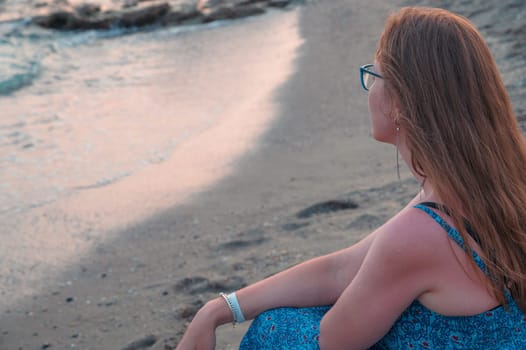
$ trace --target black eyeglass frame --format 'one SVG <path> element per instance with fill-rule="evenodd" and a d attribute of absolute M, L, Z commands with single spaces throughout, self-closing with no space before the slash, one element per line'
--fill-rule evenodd
<path fill-rule="evenodd" d="M 365 91 L 369 91 L 365 83 L 364 77 L 364 73 L 366 73 L 378 78 L 383 79 L 383 76 L 369 69 L 372 67 L 374 67 L 374 64 L 367 64 L 365 65 L 360 66 L 360 79 L 362 87 Z"/>

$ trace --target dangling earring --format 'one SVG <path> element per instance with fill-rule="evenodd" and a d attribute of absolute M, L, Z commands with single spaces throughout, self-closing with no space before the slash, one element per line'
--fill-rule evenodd
<path fill-rule="evenodd" d="M 424 191 L 424 186 L 427 178 L 425 176 L 421 184 L 421 189 L 419 198 L 421 202 L 422 199 L 422 194 Z"/>
<path fill-rule="evenodd" d="M 401 179 L 400 175 L 399 158 L 399 136 L 400 128 L 398 125 L 396 128 L 396 165 L 397 175 L 399 182 Z"/>

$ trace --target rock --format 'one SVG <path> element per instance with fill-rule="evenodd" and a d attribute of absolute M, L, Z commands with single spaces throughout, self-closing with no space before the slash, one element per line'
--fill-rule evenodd
<path fill-rule="evenodd" d="M 155 24 L 160 21 L 160 19 L 170 11 L 170 6 L 167 2 L 159 5 L 154 5 L 140 9 L 135 11 L 125 12 L 124 14 L 118 21 L 119 26 L 124 27 L 138 27 Z"/>
<path fill-rule="evenodd" d="M 195 3 L 185 3 L 174 8 L 170 6 L 169 0 L 122 0 L 120 7 L 102 12 L 100 4 L 85 3 L 73 8 L 66 0 L 54 0 L 54 6 L 49 8 L 53 11 L 45 15 L 34 16 L 30 22 L 43 28 L 68 31 L 69 30 L 106 30 L 118 27 L 124 28 L 149 26 L 156 24 L 162 26 L 184 24 L 196 24 L 218 20 L 235 19 L 265 13 L 267 7 L 284 7 L 292 3 L 292 0 L 199 0 Z M 155 1 L 155 4 L 147 5 L 143 3 Z"/>
<path fill-rule="evenodd" d="M 269 6 L 274 7 L 282 8 L 285 7 L 291 3 L 291 1 L 289 0 L 270 0 L 268 3 Z"/>
<path fill-rule="evenodd" d="M 102 30 L 109 29 L 113 27 L 121 27 L 125 28 L 134 27 L 139 27 L 159 23 L 163 17 L 170 11 L 170 5 L 166 3 L 154 5 L 128 11 L 116 12 L 106 12 L 96 16 L 84 17 L 80 14 L 67 11 L 60 11 L 47 15 L 33 18 L 33 23 L 44 28 L 60 30 L 83 30 L 98 29 Z"/>
<path fill-rule="evenodd" d="M 255 5 L 250 6 L 236 7 L 226 7 L 220 8 L 215 11 L 210 12 L 209 14 L 205 16 L 205 22 L 220 20 L 235 19 L 256 15 L 265 13 L 266 11 L 264 7 Z"/>
<path fill-rule="evenodd" d="M 198 0 L 197 5 L 197 10 L 203 13 L 204 13 L 224 4 L 227 1 L 223 0 Z"/>
<path fill-rule="evenodd" d="M 139 4 L 139 0 L 125 0 L 122 6 L 124 9 L 137 6 Z"/>
<path fill-rule="evenodd" d="M 195 22 L 200 23 L 204 21 L 201 12 L 198 11 L 196 5 L 184 5 L 176 9 L 173 9 L 168 13 L 163 18 L 160 23 L 162 25 L 173 25 L 177 24 Z"/>
<path fill-rule="evenodd" d="M 197 9 L 201 12 L 206 15 L 210 12 L 216 11 L 222 8 L 233 8 L 238 9 L 254 7 L 255 5 L 260 8 L 265 7 L 278 7 L 282 8 L 290 4 L 293 0 L 199 0 L 197 4 Z"/>
<path fill-rule="evenodd" d="M 66 11 L 58 11 L 47 15 L 35 17 L 32 19 L 32 23 L 41 27 L 49 29 L 64 30 L 97 29 L 109 29 L 111 22 L 109 21 L 103 21 L 99 19 L 92 20 L 88 20 L 80 17 L 74 13 Z"/>
<path fill-rule="evenodd" d="M 197 10 L 203 14 L 206 23 L 207 22 L 218 20 L 231 19 L 239 18 L 265 13 L 265 5 L 266 1 L 261 1 L 255 0 L 251 1 L 219 0 L 199 0 L 197 4 Z"/>
<path fill-rule="evenodd" d="M 51 29 L 60 28 L 68 28 L 72 26 L 73 18 L 73 14 L 65 11 L 60 11 L 47 15 L 43 16 L 39 16 L 32 18 L 32 23 L 42 27 Z"/>
<path fill-rule="evenodd" d="M 84 17 L 90 17 L 95 16 L 95 15 L 100 13 L 101 9 L 100 5 L 94 4 L 85 3 L 75 7 L 75 11 L 79 16 Z"/>

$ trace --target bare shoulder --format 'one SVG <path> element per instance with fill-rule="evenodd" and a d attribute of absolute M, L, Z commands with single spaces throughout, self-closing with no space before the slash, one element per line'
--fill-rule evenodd
<path fill-rule="evenodd" d="M 323 331 L 330 336 L 325 339 L 341 339 L 340 344 L 355 344 L 356 348 L 366 348 L 382 337 L 408 306 L 416 299 L 432 290 L 436 284 L 433 277 L 435 270 L 440 269 L 438 262 L 444 249 L 437 249 L 437 244 L 443 246 L 443 235 L 438 232 L 440 226 L 418 209 L 408 206 L 375 231 L 370 246 L 356 275 L 340 296 L 334 306 L 325 316 L 321 326 Z M 349 329 L 355 330 L 350 338 Z"/>
<path fill-rule="evenodd" d="M 403 210 L 393 217 L 382 226 L 377 234 L 377 239 L 384 241 L 395 246 L 402 245 L 408 245 L 420 249 L 428 247 L 432 248 L 434 244 L 443 241 L 444 236 L 442 227 L 437 223 L 428 214 L 421 210 L 413 207 L 408 207 Z"/>
<path fill-rule="evenodd" d="M 411 206 L 404 209 L 379 228 L 375 235 L 375 239 L 371 247 L 371 258 L 380 259 L 381 264 L 394 263 L 402 268 L 412 267 L 411 271 L 415 272 L 415 267 L 421 270 L 431 268 L 435 261 L 439 261 L 444 248 L 448 249 L 447 236 L 441 227 L 427 214 L 421 210 Z"/>

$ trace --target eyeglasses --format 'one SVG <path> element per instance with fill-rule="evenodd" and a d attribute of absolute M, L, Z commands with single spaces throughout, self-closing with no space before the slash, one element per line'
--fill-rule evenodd
<path fill-rule="evenodd" d="M 376 78 L 384 79 L 382 78 L 384 77 L 370 69 L 374 67 L 374 65 L 372 64 L 367 64 L 360 67 L 360 78 L 362 87 L 365 91 L 369 91 L 372 86 L 373 85 Z"/>

